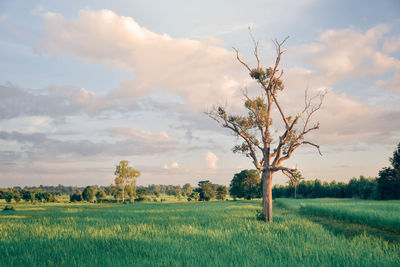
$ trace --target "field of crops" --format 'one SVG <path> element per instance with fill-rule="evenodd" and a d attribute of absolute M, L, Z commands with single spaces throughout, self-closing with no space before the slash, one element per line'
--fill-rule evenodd
<path fill-rule="evenodd" d="M 260 207 L 260 201 L 225 201 L 206 203 L 148 203 L 124 205 L 108 204 L 70 204 L 22 205 L 16 206 L 16 211 L 0 211 L 0 266 L 7 266 L 197 266 L 400 266 L 400 244 L 364 233 L 350 238 L 343 235 L 337 235 L 322 225 L 296 212 L 275 207 L 275 222 L 270 225 L 255 219 L 256 210 Z"/>
<path fill-rule="evenodd" d="M 276 202 L 283 207 L 294 210 L 298 210 L 304 214 L 320 216 L 343 220 L 356 223 L 363 224 L 382 229 L 395 232 L 400 233 L 400 200 L 384 201 L 358 200 L 348 199 L 303 199 L 299 200 L 291 199 L 277 199 Z"/>

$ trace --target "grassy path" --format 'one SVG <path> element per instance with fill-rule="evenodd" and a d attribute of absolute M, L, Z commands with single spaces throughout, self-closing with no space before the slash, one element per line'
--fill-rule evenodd
<path fill-rule="evenodd" d="M 400 266 L 400 245 L 364 234 L 357 235 L 347 238 L 342 235 L 336 235 L 321 224 L 287 210 L 275 208 L 275 223 L 267 224 L 255 220 L 255 214 L 260 202 L 252 201 L 227 201 L 207 203 L 148 203 L 128 205 L 66 204 L 61 205 L 19 206 L 15 212 L 0 212 L 0 266 L 202 266 Z"/>

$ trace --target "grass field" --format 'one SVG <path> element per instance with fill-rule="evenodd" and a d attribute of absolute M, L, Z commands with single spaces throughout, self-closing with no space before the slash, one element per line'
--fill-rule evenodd
<path fill-rule="evenodd" d="M 400 244 L 396 242 L 389 242 L 365 232 L 355 236 L 350 237 L 332 232 L 321 224 L 290 210 L 275 207 L 274 224 L 266 224 L 255 219 L 255 214 L 260 205 L 259 201 L 226 201 L 206 203 L 148 203 L 127 205 L 71 204 L 48 204 L 39 206 L 25 205 L 16 206 L 16 211 L 0 211 L 0 266 L 187 266 L 400 266 Z"/>
<path fill-rule="evenodd" d="M 366 225 L 398 233 L 400 233 L 400 200 L 384 201 L 363 200 L 343 199 L 303 199 L 299 200 L 291 199 L 277 199 L 276 202 L 283 207 L 299 211 L 304 214 L 320 216 L 343 220 Z"/>

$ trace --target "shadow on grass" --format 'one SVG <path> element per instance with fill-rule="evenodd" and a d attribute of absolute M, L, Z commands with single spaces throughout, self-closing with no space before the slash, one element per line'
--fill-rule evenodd
<path fill-rule="evenodd" d="M 306 218 L 311 221 L 319 224 L 334 234 L 343 236 L 346 238 L 353 238 L 364 234 L 383 239 L 389 242 L 400 243 L 400 234 L 395 232 L 384 230 L 385 229 L 376 228 L 366 225 L 328 217 L 311 215 L 303 213 L 299 210 L 293 210 L 287 209 L 283 207 L 278 204 L 279 210 L 280 208 L 283 214 L 288 213 L 286 214 L 294 213 Z"/>
<path fill-rule="evenodd" d="M 328 217 L 312 216 L 300 213 L 301 215 L 306 216 L 310 220 L 317 223 L 321 224 L 324 228 L 330 231 L 336 235 L 341 235 L 347 238 L 351 238 L 365 234 L 380 238 L 390 242 L 400 243 L 400 234 L 393 232 L 380 229 L 361 224 L 354 223 L 346 221 L 329 218 Z"/>

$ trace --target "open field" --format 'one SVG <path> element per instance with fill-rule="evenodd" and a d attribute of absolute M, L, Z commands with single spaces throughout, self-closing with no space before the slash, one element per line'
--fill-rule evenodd
<path fill-rule="evenodd" d="M 28 205 L 22 204 L 16 207 L 16 211 L 0 211 L 0 266 L 75 266 L 79 265 L 100 266 L 283 266 L 400 266 L 400 244 L 396 242 L 389 242 L 377 236 L 370 235 L 366 232 L 350 237 L 331 231 L 323 225 L 295 212 L 275 206 L 274 224 L 266 224 L 255 219 L 255 214 L 260 205 L 260 201 L 226 201 L 206 203 L 148 203 L 127 205 L 105 204 L 63 204 Z"/>
<path fill-rule="evenodd" d="M 311 215 L 327 217 L 367 225 L 389 231 L 400 233 L 400 200 L 383 201 L 365 200 L 341 199 L 301 199 L 297 200 L 293 199 L 277 199 L 276 202 L 283 207 L 294 210 L 299 210 L 301 213 Z"/>

